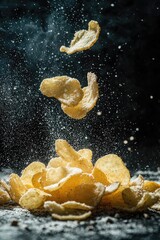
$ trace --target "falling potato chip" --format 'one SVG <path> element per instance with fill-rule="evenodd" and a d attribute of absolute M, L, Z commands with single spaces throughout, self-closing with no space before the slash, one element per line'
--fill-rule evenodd
<path fill-rule="evenodd" d="M 82 98 L 83 96 L 83 92 L 81 88 L 80 82 L 76 79 L 66 76 L 56 76 L 58 77 L 48 78 L 43 80 L 40 86 L 40 91 L 41 89 L 42 94 L 48 97 L 53 97 L 57 99 L 62 103 L 70 107 L 73 106 L 77 105 Z"/>
<path fill-rule="evenodd" d="M 55 168 L 58 167 L 62 166 L 60 167 L 65 167 L 70 166 L 70 163 L 67 161 L 66 161 L 60 157 L 54 157 L 56 158 L 52 158 L 49 162 L 47 166 L 47 168 L 51 167 Z"/>
<path fill-rule="evenodd" d="M 46 198 L 50 196 L 50 194 L 48 194 L 38 189 L 34 188 L 30 188 L 25 194 L 23 194 L 19 201 L 20 206 L 29 210 L 37 209 L 37 208 L 41 207 L 44 203 L 46 199 Z"/>
<path fill-rule="evenodd" d="M 88 86 L 83 88 L 84 95 L 82 99 L 76 106 L 72 107 L 68 107 L 67 105 L 63 104 L 61 104 L 61 107 L 65 114 L 74 119 L 81 119 L 85 117 L 89 111 L 91 111 L 96 104 L 97 101 L 99 96 L 99 91 L 98 89 L 97 76 L 93 73 L 90 72 L 87 74 Z"/>
<path fill-rule="evenodd" d="M 143 189 L 150 192 L 153 192 L 159 188 L 160 188 L 160 184 L 156 182 L 145 180 L 144 182 Z"/>
<path fill-rule="evenodd" d="M 76 211 L 73 215 L 73 213 L 68 215 L 69 214 L 65 215 L 52 214 L 52 217 L 58 220 L 64 221 L 69 220 L 75 220 L 79 221 L 80 220 L 84 220 L 91 216 L 91 211 L 86 212 L 82 213 L 80 210 L 79 213 L 76 209 Z"/>
<path fill-rule="evenodd" d="M 56 168 L 50 168 L 46 169 L 46 173 L 44 181 L 42 178 L 44 189 L 50 192 L 54 191 L 60 188 L 66 182 L 73 176 L 78 175 L 83 172 L 82 171 L 82 170 L 78 168 L 68 167 L 60 167 Z"/>
<path fill-rule="evenodd" d="M 70 166 L 75 167 L 82 169 L 82 171 L 87 172 L 91 172 L 93 168 L 92 162 L 89 161 L 84 158 L 83 157 L 81 154 L 74 150 L 74 149 L 66 140 L 58 139 L 55 143 L 55 149 L 57 153 L 61 158 L 70 163 Z"/>
<path fill-rule="evenodd" d="M 114 154 L 107 154 L 109 155 L 105 155 L 105 156 L 98 159 L 95 164 L 95 167 L 99 169 L 106 174 L 107 178 L 110 183 L 119 182 L 122 184 L 120 185 L 125 185 L 129 184 L 130 180 L 130 175 L 129 171 L 124 164 L 121 158 Z"/>
<path fill-rule="evenodd" d="M 3 204 L 7 203 L 10 199 L 10 196 L 9 195 L 5 190 L 0 187 L 0 205 Z"/>
<path fill-rule="evenodd" d="M 86 50 L 92 47 L 98 39 L 100 32 L 100 27 L 97 21 L 93 21 L 93 20 L 88 23 L 88 30 L 81 30 L 77 32 L 74 34 L 74 38 L 71 42 L 70 47 L 61 46 L 60 51 L 62 52 L 66 52 L 68 54 L 72 54 L 76 52 L 80 52 L 81 51 Z"/>
<path fill-rule="evenodd" d="M 13 173 L 13 174 L 10 175 L 9 183 L 10 185 L 10 193 L 11 199 L 15 201 L 17 203 L 19 203 L 19 199 L 23 196 L 21 195 L 24 195 L 27 190 L 27 189 L 21 180 L 21 179 L 18 175 Z"/>
<path fill-rule="evenodd" d="M 22 174 L 20 178 L 23 184 L 28 187 L 28 188 L 33 187 L 32 182 L 32 178 L 36 173 L 41 172 L 42 172 L 43 169 L 45 169 L 45 165 L 43 163 L 39 162 L 33 162 L 27 166 L 22 172 Z"/>

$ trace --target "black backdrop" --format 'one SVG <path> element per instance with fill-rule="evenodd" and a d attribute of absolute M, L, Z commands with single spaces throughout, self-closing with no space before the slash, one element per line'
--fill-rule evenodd
<path fill-rule="evenodd" d="M 1 148 L 0 167 L 9 167 L 20 169 L 30 162 L 36 160 L 47 162 L 54 153 L 54 141 L 58 138 L 63 138 L 67 140 L 77 149 L 87 147 L 93 150 L 94 160 L 107 153 L 117 153 L 124 159 L 128 167 L 133 171 L 147 168 L 155 170 L 160 164 L 160 97 L 159 90 L 160 72 L 159 47 L 160 39 L 159 35 L 160 23 L 160 7 L 157 0 L 148 1 L 144 0 L 129 0 L 113 1 L 109 0 L 89 1 L 70 0 L 66 1 L 39 1 L 1 0 L 0 9 L 0 35 L 1 66 L 0 89 L 0 134 Z M 79 79 L 83 87 L 86 85 L 86 74 L 90 71 L 95 72 L 98 77 L 100 92 L 100 98 L 96 106 L 85 119 L 78 121 L 65 116 L 57 100 L 44 97 L 39 90 L 39 85 L 44 78 L 60 75 L 67 75 Z M 59 48 L 63 44 L 68 45 L 75 31 L 86 28 L 88 23 L 92 19 L 98 21 L 102 29 L 99 40 L 90 50 L 69 56 L 59 52 Z"/>

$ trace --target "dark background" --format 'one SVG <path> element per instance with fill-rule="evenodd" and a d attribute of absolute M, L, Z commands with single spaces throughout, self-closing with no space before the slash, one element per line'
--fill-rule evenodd
<path fill-rule="evenodd" d="M 156 170 L 160 162 L 160 90 L 159 86 L 160 74 L 159 46 L 160 42 L 159 32 L 160 26 L 160 1 L 132 0 L 110 1 L 112 0 L 86 1 L 71 0 L 65 1 L 39 1 L 1 0 L 0 7 L 0 40 L 1 62 L 0 91 L 0 138 L 1 146 L 0 167 L 9 167 L 17 169 L 21 169 L 31 161 L 39 160 L 45 163 L 54 155 L 54 141 L 58 138 L 63 138 L 67 140 L 77 149 L 86 147 L 93 150 L 94 160 L 107 153 L 116 153 L 122 157 L 131 171 L 149 169 Z M 64 115 L 57 100 L 48 98 L 42 95 L 39 90 L 40 83 L 44 78 L 60 75 L 67 75 L 79 79 L 83 87 L 87 84 L 86 75 L 89 71 L 95 72 L 98 77 L 100 97 L 96 107 L 82 120 L 74 120 Z M 58 51 L 61 45 L 68 45 L 75 31 L 86 28 L 89 20 L 97 20 L 101 27 L 101 33 L 98 41 L 90 50 L 69 56 Z"/>

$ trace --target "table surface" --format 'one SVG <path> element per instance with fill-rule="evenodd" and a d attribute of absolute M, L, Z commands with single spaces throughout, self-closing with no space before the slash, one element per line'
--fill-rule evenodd
<path fill-rule="evenodd" d="M 158 239 L 160 231 L 160 216 L 158 212 L 150 211 L 149 210 L 143 213 L 139 213 L 131 214 L 116 212 L 105 212 L 101 211 L 93 215 L 90 219 L 83 221 L 63 221 L 53 220 L 50 215 L 44 212 L 36 212 L 32 213 L 27 210 L 23 209 L 16 205 L 12 204 L 8 204 L 0 207 L 0 240 L 8 240 L 12 239 L 21 240 L 21 239 L 26 240 L 33 240 L 54 239 L 74 239 L 109 239 L 149 239 Z M 156 181 L 160 181 L 160 176 L 159 171 L 155 172 L 143 171 L 145 172 L 137 172 L 137 175 L 141 174 L 147 179 L 151 179 Z M 6 179 L 10 171 L 6 170 L 0 173 L 0 177 Z"/>

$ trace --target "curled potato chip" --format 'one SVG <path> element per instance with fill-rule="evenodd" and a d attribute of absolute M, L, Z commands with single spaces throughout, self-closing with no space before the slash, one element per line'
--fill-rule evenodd
<path fill-rule="evenodd" d="M 153 192 L 159 188 L 160 188 L 160 184 L 156 182 L 145 180 L 143 185 L 143 189 L 150 192 Z"/>
<path fill-rule="evenodd" d="M 143 196 L 144 193 L 143 192 L 142 188 L 136 187 L 127 187 L 129 188 L 125 188 L 122 192 L 122 196 L 124 201 L 128 206 L 133 207 L 137 206 L 137 205 Z"/>
<path fill-rule="evenodd" d="M 130 186 L 137 186 L 143 188 L 144 183 L 144 179 L 143 176 L 139 175 L 139 176 L 130 182 Z"/>
<path fill-rule="evenodd" d="M 54 168 L 62 166 L 60 167 L 66 167 L 70 165 L 71 164 L 67 161 L 66 161 L 60 157 L 54 157 L 56 158 L 52 158 L 49 162 L 47 166 L 47 168 L 52 167 Z"/>
<path fill-rule="evenodd" d="M 87 210 L 91 210 L 94 208 L 91 206 L 87 205 L 84 203 L 82 203 L 74 201 L 68 201 L 63 203 L 62 202 L 62 206 L 69 209 L 76 209 Z"/>
<path fill-rule="evenodd" d="M 91 162 L 92 160 L 92 155 L 93 155 L 91 150 L 89 149 L 80 149 L 78 152 L 80 155 L 88 161 Z"/>
<path fill-rule="evenodd" d="M 58 77 L 48 78 L 43 80 L 40 86 L 40 91 L 41 89 L 42 94 L 48 97 L 53 97 L 57 99 L 62 103 L 68 106 L 73 106 L 77 105 L 82 98 L 83 96 L 83 92 L 81 88 L 80 82 L 77 79 L 66 76 L 56 76 Z"/>
<path fill-rule="evenodd" d="M 69 201 L 74 201 L 82 203 L 84 203 L 87 205 L 94 207 L 98 204 L 102 197 L 104 193 L 105 189 L 104 185 L 100 183 L 96 183 L 92 175 L 85 173 L 83 173 L 76 176 L 74 176 L 64 183 L 62 187 L 58 189 L 58 191 L 53 192 L 53 194 L 52 196 L 55 201 L 62 203 Z"/>
<path fill-rule="evenodd" d="M 24 195 L 27 190 L 27 189 L 21 180 L 21 179 L 18 175 L 13 173 L 13 174 L 10 175 L 9 183 L 10 185 L 10 193 L 9 191 L 12 200 L 13 200 L 17 203 L 19 203 L 19 199 L 20 199 L 22 195 Z"/>
<path fill-rule="evenodd" d="M 160 211 L 160 188 L 159 188 L 155 190 L 154 194 L 157 198 L 157 202 L 155 203 L 151 206 L 151 209 L 158 211 Z"/>
<path fill-rule="evenodd" d="M 5 190 L 0 187 L 0 205 L 3 204 L 7 203 L 10 199 L 10 196 L 9 195 Z"/>
<path fill-rule="evenodd" d="M 97 101 L 99 96 L 99 91 L 98 89 L 97 76 L 93 73 L 90 72 L 87 74 L 88 86 L 83 88 L 84 95 L 82 99 L 76 106 L 72 107 L 70 107 L 64 104 L 61 104 L 61 107 L 65 114 L 66 114 L 70 117 L 76 119 L 81 119 L 85 117 L 89 111 L 91 111 L 96 104 Z"/>
<path fill-rule="evenodd" d="M 96 167 L 95 166 L 92 172 L 92 174 L 94 178 L 96 181 L 101 183 L 105 185 L 109 185 L 110 183 L 107 178 L 106 174 L 98 168 Z"/>
<path fill-rule="evenodd" d="M 97 21 L 93 21 L 93 20 L 88 23 L 88 30 L 81 30 L 75 33 L 74 35 L 74 39 L 71 41 L 70 46 L 70 47 L 61 46 L 60 51 L 62 52 L 66 52 L 68 54 L 73 54 L 73 53 L 82 51 L 91 48 L 98 39 L 100 32 L 100 27 Z"/>
<path fill-rule="evenodd" d="M 79 221 L 80 220 L 84 220 L 91 216 L 91 211 L 86 212 L 82 213 L 80 210 L 79 213 L 76 209 L 76 212 L 68 215 L 68 214 L 66 215 L 52 214 L 52 217 L 58 220 L 64 220 L 62 221 L 69 220 L 75 220 Z"/>
<path fill-rule="evenodd" d="M 70 163 L 70 166 L 75 167 L 82 169 L 82 171 L 87 172 L 91 172 L 93 167 L 92 162 L 89 161 L 84 158 L 83 157 L 81 154 L 74 150 L 74 149 L 66 140 L 58 139 L 55 143 L 55 149 L 57 153 L 61 158 Z"/>
<path fill-rule="evenodd" d="M 36 173 L 41 172 L 42 172 L 43 169 L 45 169 L 45 165 L 43 163 L 39 162 L 35 162 L 37 161 L 33 162 L 26 167 L 22 172 L 22 174 L 20 178 L 22 182 L 25 186 L 29 188 L 32 187 L 33 187 L 32 182 L 32 178 Z"/>
<path fill-rule="evenodd" d="M 107 194 L 113 193 L 114 192 L 118 189 L 120 184 L 118 183 L 120 182 L 116 182 L 114 183 L 113 183 L 109 185 L 105 188 L 105 192 L 104 196 Z"/>
<path fill-rule="evenodd" d="M 98 159 L 95 164 L 95 167 L 99 169 L 106 174 L 107 178 L 110 183 L 116 182 L 120 182 L 122 184 L 120 185 L 125 185 L 129 184 L 130 180 L 130 175 L 129 171 L 124 164 L 121 158 L 114 154 L 107 154 L 109 155 L 105 155 L 105 156 Z"/>
<path fill-rule="evenodd" d="M 31 189 L 28 189 L 26 193 L 22 195 L 22 196 L 19 201 L 20 206 L 29 210 L 37 209 L 37 208 L 41 207 L 44 203 L 46 199 L 46 198 L 50 196 L 50 194 L 48 194 L 38 189 L 34 188 L 29 188 Z"/>
<path fill-rule="evenodd" d="M 41 172 L 39 172 L 33 175 L 32 180 L 32 184 L 34 188 L 43 189 L 43 187 L 41 183 L 42 175 L 43 175 L 43 171 Z"/>
<path fill-rule="evenodd" d="M 68 167 L 58 167 L 56 168 L 50 168 L 46 169 L 46 172 L 45 179 L 41 181 L 43 181 L 44 190 L 46 190 L 50 192 L 54 191 L 58 189 L 69 179 L 73 176 L 76 175 L 80 175 L 78 174 L 82 173 L 82 170 L 78 168 Z"/>
<path fill-rule="evenodd" d="M 44 204 L 44 208 L 50 212 L 52 213 L 52 217 L 53 217 L 60 220 L 80 220 L 85 219 L 91 215 L 91 211 L 87 212 L 85 211 L 88 210 L 90 208 L 91 210 L 91 207 L 86 205 L 84 204 L 79 203 L 75 202 L 68 202 L 61 204 L 59 204 L 54 201 L 46 201 Z"/>
<path fill-rule="evenodd" d="M 126 188 L 124 186 L 120 186 L 118 189 L 110 194 L 106 194 L 103 196 L 101 201 L 100 204 L 110 208 L 115 208 L 119 209 L 126 208 L 129 206 L 124 202 L 122 195 L 122 191 Z"/>

